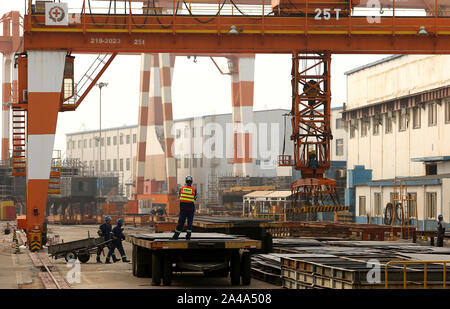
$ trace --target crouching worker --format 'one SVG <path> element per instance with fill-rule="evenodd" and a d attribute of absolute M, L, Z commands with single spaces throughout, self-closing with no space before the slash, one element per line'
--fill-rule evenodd
<path fill-rule="evenodd" d="M 113 240 L 109 251 L 106 260 L 105 264 L 107 264 L 111 263 L 110 261 L 110 257 L 114 254 L 114 250 L 117 248 L 121 256 L 123 262 L 129 262 L 131 261 L 127 260 L 126 255 L 123 248 L 122 241 L 125 240 L 125 236 L 123 233 L 123 219 L 119 219 L 116 226 L 112 230 L 112 238 Z M 114 262 L 116 262 L 120 259 L 114 259 L 114 256 L 113 258 Z"/>
<path fill-rule="evenodd" d="M 191 238 L 193 219 L 194 219 L 195 207 L 194 202 L 197 198 L 197 190 L 192 185 L 193 180 L 191 176 L 186 176 L 185 183 L 186 181 L 186 185 L 181 188 L 179 193 L 180 207 L 179 219 L 172 239 L 177 240 L 184 226 L 185 221 L 187 220 L 187 229 L 186 240 L 189 240 Z"/>

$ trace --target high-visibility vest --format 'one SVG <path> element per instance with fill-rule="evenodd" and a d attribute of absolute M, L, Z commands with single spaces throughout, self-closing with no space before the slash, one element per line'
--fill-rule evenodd
<path fill-rule="evenodd" d="M 195 187 L 183 186 L 180 191 L 180 201 L 194 203 L 195 199 Z"/>

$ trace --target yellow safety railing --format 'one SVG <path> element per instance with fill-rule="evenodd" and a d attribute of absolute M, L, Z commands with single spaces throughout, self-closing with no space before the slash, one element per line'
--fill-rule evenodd
<path fill-rule="evenodd" d="M 424 289 L 427 289 L 427 272 L 428 264 L 442 264 L 443 266 L 443 288 L 446 288 L 446 276 L 447 266 L 446 268 L 447 263 L 450 263 L 450 261 L 390 261 L 386 263 L 385 268 L 385 287 L 387 290 L 388 286 L 388 269 L 389 265 L 396 264 L 402 264 L 403 266 L 403 288 L 406 289 L 407 287 L 407 265 L 410 264 L 423 264 L 424 266 Z"/>

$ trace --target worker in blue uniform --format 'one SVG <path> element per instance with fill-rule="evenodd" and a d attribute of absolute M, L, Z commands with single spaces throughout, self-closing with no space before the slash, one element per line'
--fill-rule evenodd
<path fill-rule="evenodd" d="M 197 198 L 197 192 L 196 188 L 192 186 L 193 179 L 192 176 L 186 176 L 185 181 L 186 185 L 181 188 L 179 192 L 180 208 L 179 219 L 172 239 L 177 240 L 183 228 L 185 222 L 187 219 L 187 229 L 186 240 L 191 239 L 192 227 L 195 211 L 195 206 L 194 202 Z"/>
<path fill-rule="evenodd" d="M 437 228 L 437 246 L 439 247 L 443 247 L 443 245 L 445 234 L 445 222 L 444 222 L 442 214 L 441 213 L 438 217 Z"/>
<path fill-rule="evenodd" d="M 98 235 L 102 238 L 104 242 L 111 240 L 112 234 L 111 216 L 105 216 L 105 223 L 101 224 L 98 231 Z M 111 241 L 105 245 L 101 246 L 98 247 L 97 252 L 97 263 L 101 263 L 100 255 L 104 251 L 102 250 L 106 247 L 109 249 L 111 245 Z M 117 260 L 116 256 L 114 254 L 112 255 L 113 259 L 113 260 Z"/>
<path fill-rule="evenodd" d="M 108 255 L 106 259 L 105 264 L 108 264 L 112 262 L 110 262 L 110 258 L 113 254 L 116 247 L 121 255 L 121 257 L 123 262 L 129 262 L 131 261 L 127 260 L 125 252 L 123 248 L 122 241 L 125 240 L 125 236 L 123 232 L 124 228 L 123 227 L 123 219 L 119 219 L 116 226 L 112 230 L 112 240 L 113 238 L 112 244 L 108 253 Z M 120 259 L 114 259 L 113 257 L 114 262 L 116 262 Z"/>

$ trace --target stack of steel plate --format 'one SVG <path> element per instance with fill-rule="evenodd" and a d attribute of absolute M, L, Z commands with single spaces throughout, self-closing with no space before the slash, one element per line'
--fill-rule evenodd
<path fill-rule="evenodd" d="M 398 261 L 403 259 L 398 257 L 390 256 L 374 255 L 354 257 L 340 257 L 336 256 L 324 257 L 316 257 L 304 258 L 289 256 L 281 257 L 281 266 L 282 286 L 291 289 L 323 288 L 334 289 L 376 289 L 385 288 L 385 267 L 386 263 L 393 260 Z M 424 284 L 424 264 L 407 264 L 406 269 L 401 265 L 393 265 L 389 266 L 388 277 L 389 288 L 403 288 L 404 270 L 406 271 L 407 288 L 423 288 Z M 443 283 L 443 276 L 442 265 L 434 264 L 430 264 L 427 268 L 427 286 L 434 288 L 441 288 Z M 447 270 L 447 279 L 450 274 Z"/>

